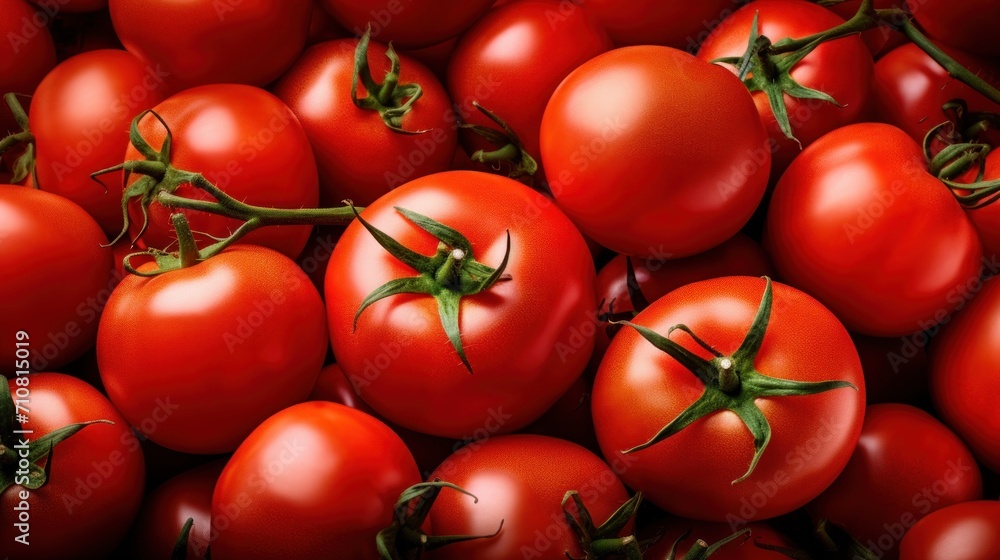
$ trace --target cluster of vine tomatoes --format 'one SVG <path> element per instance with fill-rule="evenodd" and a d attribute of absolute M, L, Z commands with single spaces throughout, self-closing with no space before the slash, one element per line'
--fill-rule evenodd
<path fill-rule="evenodd" d="M 563 559 L 996 559 L 1000 553 L 1000 282 L 1000 149 L 1000 50 L 990 33 L 1000 24 L 1000 7 L 987 0 L 714 0 L 694 3 L 669 0 L 0 0 L 0 129 L 0 374 L 0 556 L 16 559 Z"/>

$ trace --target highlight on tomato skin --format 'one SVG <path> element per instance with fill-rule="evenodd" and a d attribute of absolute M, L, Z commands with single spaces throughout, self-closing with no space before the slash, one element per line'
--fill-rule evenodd
<path fill-rule="evenodd" d="M 997 560 L 1000 492 L 1000 357 L 1000 47 L 1000 3 L 987 0 L 135 0 L 0 0 L 0 414 L 0 557 L 21 560 L 342 558 L 348 560 Z"/>

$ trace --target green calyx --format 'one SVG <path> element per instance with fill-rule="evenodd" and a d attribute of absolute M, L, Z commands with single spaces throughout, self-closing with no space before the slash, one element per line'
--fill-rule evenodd
<path fill-rule="evenodd" d="M 53 431 L 32 441 L 28 441 L 28 434 L 15 433 L 26 429 L 22 422 L 31 423 L 26 417 L 27 410 L 18 408 L 11 394 L 7 378 L 0 375 L 0 455 L 0 495 L 14 484 L 30 490 L 36 490 L 45 486 L 49 480 L 53 460 L 52 455 L 56 446 L 86 427 L 96 423 L 113 424 L 111 421 L 102 419 L 68 425 Z"/>
<path fill-rule="evenodd" d="M 622 327 L 622 322 L 632 319 L 650 304 L 642 291 L 636 276 L 634 266 L 630 256 L 626 256 L 626 287 L 632 307 L 630 311 L 615 311 L 615 299 L 608 302 L 605 310 L 605 300 L 601 301 L 598 307 L 599 311 L 598 319 L 603 322 L 609 323 L 605 328 L 606 335 L 609 339 L 613 338 Z"/>
<path fill-rule="evenodd" d="M 710 545 L 703 540 L 699 539 L 691 546 L 683 558 L 683 560 L 704 560 L 712 556 L 721 548 L 738 539 L 743 538 L 744 540 L 749 537 L 751 531 L 748 528 L 734 533 Z M 664 560 L 675 560 L 680 543 L 687 539 L 691 535 L 691 530 L 689 529 L 674 541 L 668 554 Z"/>
<path fill-rule="evenodd" d="M 638 493 L 621 506 L 601 525 L 596 525 L 577 491 L 568 491 L 561 502 L 565 519 L 579 539 L 584 556 L 577 559 L 566 552 L 565 556 L 571 560 L 599 560 L 610 557 L 628 560 L 642 560 L 642 546 L 634 535 L 619 536 L 635 517 L 642 500 L 641 493 Z"/>
<path fill-rule="evenodd" d="M 966 100 L 958 98 L 949 101 L 942 106 L 942 112 L 947 119 L 945 126 L 950 129 L 950 133 L 945 137 L 939 134 L 942 140 L 951 144 L 980 142 L 987 132 L 1000 126 L 1000 114 L 983 111 L 970 111 Z"/>
<path fill-rule="evenodd" d="M 806 46 L 790 52 L 776 53 L 771 50 L 772 44 L 769 38 L 759 34 L 758 13 L 754 16 L 747 51 L 740 57 L 723 57 L 712 62 L 734 65 L 738 70 L 738 76 L 751 92 L 762 91 L 767 95 L 770 107 L 783 134 L 788 138 L 798 142 L 793 133 L 784 96 L 805 99 L 816 99 L 840 106 L 836 100 L 824 92 L 803 86 L 791 78 L 791 70 L 822 43 L 822 40 L 813 41 Z"/>
<path fill-rule="evenodd" d="M 442 490 L 449 489 L 465 494 L 478 503 L 478 498 L 456 485 L 435 479 L 434 481 L 416 484 L 403 492 L 395 505 L 392 523 L 376 535 L 376 546 L 381 560 L 419 560 L 424 553 L 455 543 L 495 537 L 502 529 L 504 523 L 501 519 L 498 529 L 491 535 L 458 535 L 436 536 L 427 535 L 422 531 L 422 527 L 435 501 Z"/>
<path fill-rule="evenodd" d="M 377 83 L 372 76 L 368 61 L 368 51 L 371 31 L 370 26 L 361 37 L 355 50 L 354 67 L 351 92 L 352 101 L 358 108 L 377 111 L 385 125 L 394 132 L 405 134 L 422 134 L 426 130 L 410 131 L 402 128 L 402 118 L 411 111 L 414 105 L 423 93 L 420 84 L 399 84 L 401 61 L 390 42 L 384 55 L 390 60 L 391 66 L 382 83 Z M 365 88 L 367 95 L 360 99 L 357 92 L 359 79 Z"/>
<path fill-rule="evenodd" d="M 431 295 L 437 300 L 441 323 L 449 340 L 463 363 L 471 374 L 472 370 L 462 344 L 459 323 L 460 301 L 462 297 L 474 295 L 487 290 L 499 281 L 510 278 L 502 276 L 510 255 L 511 242 L 508 230 L 505 255 L 496 269 L 486 266 L 475 259 L 472 246 L 466 237 L 457 231 L 428 217 L 396 206 L 397 211 L 414 224 L 439 240 L 438 248 L 434 256 L 426 256 L 412 251 L 370 224 L 355 210 L 357 218 L 383 248 L 396 258 L 417 271 L 419 276 L 395 279 L 374 290 L 364 299 L 354 317 L 354 330 L 362 313 L 372 304 L 386 297 L 406 293 Z"/>
<path fill-rule="evenodd" d="M 153 203 L 178 211 L 173 217 L 182 216 L 184 210 L 203 212 L 227 217 L 244 222 L 228 236 L 198 250 L 188 227 L 186 240 L 184 232 L 177 230 L 181 253 L 200 261 L 212 257 L 238 241 L 247 234 L 262 227 L 285 225 L 346 225 L 353 220 L 354 210 L 348 207 L 332 208 L 270 208 L 251 205 L 235 199 L 216 186 L 201 174 L 176 168 L 171 163 L 173 140 L 171 129 L 160 115 L 151 110 L 145 110 L 135 117 L 130 125 L 130 142 L 145 159 L 128 161 L 94 173 L 90 176 L 103 186 L 99 176 L 122 170 L 124 190 L 121 205 L 124 226 L 118 236 L 111 241 L 112 245 L 128 234 L 130 224 L 129 205 L 137 202 L 142 212 L 143 223 L 135 238 L 140 238 L 148 227 L 149 209 Z M 165 248 L 153 248 L 125 256 L 124 268 L 131 273 L 139 274 L 129 263 L 136 255 L 149 255 L 162 264 L 158 269 L 140 274 L 149 277 L 179 268 Z M 152 147 L 139 131 L 139 123 L 147 114 L 153 116 L 166 131 L 165 138 L 159 150 Z M 189 185 L 206 194 L 209 198 L 188 198 L 175 194 L 181 185 Z M 189 241 L 194 250 L 185 250 L 184 244 Z M 132 175 L 140 177 L 129 185 Z M 175 231 L 179 221 L 174 218 Z"/>
<path fill-rule="evenodd" d="M 697 336 L 686 325 L 675 325 L 663 336 L 645 327 L 629 322 L 623 322 L 638 331 L 646 340 L 681 363 L 705 384 L 705 391 L 697 400 L 646 442 L 621 452 L 628 454 L 648 448 L 678 433 L 696 421 L 718 411 L 732 411 L 741 419 L 753 436 L 755 453 L 745 474 L 732 482 L 736 484 L 746 479 L 753 473 L 771 438 L 771 428 L 767 419 L 756 403 L 757 399 L 809 395 L 842 388 L 858 389 L 852 384 L 845 381 L 801 382 L 767 376 L 755 369 L 755 359 L 761 347 L 770 319 L 773 298 L 771 280 L 765 277 L 766 283 L 762 299 L 751 326 L 739 348 L 731 355 L 725 355 Z M 700 346 L 713 355 L 712 359 L 706 360 L 668 338 L 676 330 L 684 331 Z"/>
<path fill-rule="evenodd" d="M 925 137 L 923 143 L 924 153 L 928 163 L 928 169 L 931 174 L 937 177 L 950 189 L 957 200 L 964 208 L 971 209 L 983 208 L 1000 200 L 1000 178 L 985 180 L 986 158 L 991 151 L 991 146 L 975 142 L 966 142 L 947 145 L 935 154 L 931 153 L 934 140 L 940 138 L 941 131 L 949 127 L 951 122 L 945 122 L 931 129 Z M 974 181 L 966 183 L 956 182 L 956 178 L 974 168 L 978 169 Z"/>
<path fill-rule="evenodd" d="M 28 116 L 18 99 L 18 94 L 8 93 L 3 96 L 14 117 L 16 123 L 22 130 L 9 135 L 0 141 L 0 158 L 10 150 L 19 146 L 23 147 L 24 151 L 15 161 L 12 167 L 12 173 L 11 183 L 19 183 L 30 175 L 33 179 L 33 187 L 38 189 L 38 183 L 36 170 L 35 139 L 29 128 Z"/>
<path fill-rule="evenodd" d="M 473 106 L 489 119 L 499 126 L 501 130 L 470 124 L 463 123 L 459 127 L 472 131 L 500 148 L 492 151 L 478 150 L 469 157 L 474 161 L 497 166 L 504 164 L 509 168 L 508 177 L 512 178 L 533 177 L 538 170 L 538 163 L 525 149 L 523 144 L 516 132 L 500 116 L 480 105 L 477 101 L 473 101 Z"/>

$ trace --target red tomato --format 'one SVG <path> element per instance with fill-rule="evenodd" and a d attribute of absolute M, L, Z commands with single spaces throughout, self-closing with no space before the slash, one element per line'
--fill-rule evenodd
<path fill-rule="evenodd" d="M 204 560 L 210 543 L 212 495 L 217 481 L 225 465 L 226 461 L 215 461 L 176 476 L 154 490 L 146 499 L 132 532 L 132 551 L 136 558 L 147 560 L 170 560 L 173 549 L 188 519 L 194 520 L 187 538 L 186 560 Z"/>
<path fill-rule="evenodd" d="M 941 66 L 915 44 L 905 44 L 888 53 L 876 63 L 872 92 L 878 119 L 901 128 L 922 146 L 925 137 L 932 128 L 954 117 L 943 111 L 942 106 L 956 99 L 965 100 L 969 113 L 982 112 L 1000 112 L 999 106 L 960 81 L 951 77 Z M 996 87 L 1000 85 L 1000 67 L 995 62 L 970 55 L 951 49 L 946 49 L 949 54 L 971 71 Z M 1000 139 L 1000 135 L 991 126 L 984 139 L 992 143 Z M 963 133 L 962 127 L 958 126 L 954 132 Z"/>
<path fill-rule="evenodd" d="M 455 51 L 448 69 L 448 88 L 465 122 L 496 129 L 496 125 L 472 106 L 474 100 L 502 118 L 517 134 L 528 154 L 540 159 L 539 132 L 545 107 L 556 88 L 571 71 L 590 59 L 612 48 L 610 39 L 598 23 L 585 11 L 574 5 L 569 9 L 560 0 L 523 0 L 493 9 L 464 35 Z M 491 152 L 503 146 L 492 145 L 479 135 L 469 132 L 463 138 L 471 154 L 480 148 Z"/>
<path fill-rule="evenodd" d="M 979 234 L 985 256 L 990 263 L 996 263 L 996 259 L 1000 257 L 1000 205 L 993 203 L 965 210 L 971 220 Z M 984 174 L 982 180 L 987 181 L 995 181 L 1000 179 L 1000 149 L 995 149 L 986 156 Z M 972 182 L 976 180 L 979 170 L 979 166 L 973 166 L 965 175 L 956 181 L 961 182 Z"/>
<path fill-rule="evenodd" d="M 586 243 L 570 222 L 546 197 L 511 179 L 484 173 L 454 171 L 417 179 L 379 199 L 361 214 L 368 223 L 421 255 L 435 255 L 440 241 L 404 217 L 395 207 L 423 214 L 463 234 L 472 248 L 464 252 L 462 269 L 469 268 L 469 256 L 492 270 L 503 262 L 509 231 L 510 253 L 504 272 L 511 280 L 498 282 L 481 293 L 460 298 L 459 337 L 470 366 L 465 366 L 445 331 L 434 296 L 402 294 L 374 303 L 358 316 L 356 328 L 351 327 L 365 297 L 388 281 L 414 276 L 415 270 L 393 256 L 356 220 L 346 229 L 332 256 L 326 278 L 327 308 L 333 348 L 338 362 L 367 403 L 390 421 L 427 434 L 460 438 L 486 430 L 490 434 L 516 431 L 536 419 L 570 387 L 584 369 L 593 346 L 594 302 L 594 268 Z"/>
<path fill-rule="evenodd" d="M 160 68 L 168 74 L 168 83 L 177 91 L 199 85 L 214 83 L 233 83 L 263 86 L 278 78 L 296 60 L 306 43 L 310 24 L 312 4 L 309 0 L 188 0 L 181 2 L 170 0 L 109 0 L 109 6 L 115 29 L 124 46 L 147 64 Z"/>
<path fill-rule="evenodd" d="M 956 315 L 953 323 L 943 327 L 931 350 L 931 394 L 940 417 L 961 436 L 986 467 L 1000 473 L 1000 415 L 993 397 L 1000 389 L 1000 378 L 997 374 L 997 360 L 995 351 L 1000 340 L 1000 281 L 990 280 L 964 311 Z"/>
<path fill-rule="evenodd" d="M 0 285 L 6 296 L 0 316 L 0 334 L 10 343 L 2 345 L 0 373 L 10 374 L 15 366 L 15 332 L 24 331 L 30 336 L 31 354 L 29 361 L 33 371 L 60 368 L 80 356 L 94 344 L 103 303 L 114 286 L 111 250 L 102 246 L 108 240 L 93 219 L 82 209 L 63 197 L 25 187 L 0 185 Z"/>
<path fill-rule="evenodd" d="M 0 35 L 5 39 L 0 46 L 0 96 L 10 92 L 31 95 L 44 77 L 56 65 L 56 51 L 52 36 L 47 26 L 50 17 L 37 13 L 33 6 L 22 0 L 4 0 L 0 14 Z M 5 102 L 0 101 L 0 134 L 6 136 L 8 132 L 20 132 Z"/>
<path fill-rule="evenodd" d="M 324 205 L 339 205 L 343 199 L 350 199 L 358 205 L 367 205 L 391 189 L 411 179 L 448 169 L 457 142 L 456 119 L 447 93 L 432 72 L 417 61 L 401 55 L 399 84 L 420 84 L 423 94 L 401 120 L 401 128 L 410 131 L 426 131 L 418 134 L 406 134 L 391 130 L 376 111 L 356 107 L 351 96 L 356 40 L 346 39 L 323 43 L 309 49 L 275 87 L 275 92 L 292 110 L 300 120 L 314 149 L 319 169 Z M 378 80 L 391 69 L 384 44 L 370 43 L 368 57 L 372 76 Z M 357 95 L 361 99 L 368 95 L 360 81 Z"/>
<path fill-rule="evenodd" d="M 206 178 L 233 198 L 253 205 L 282 208 L 316 207 L 318 202 L 318 180 L 315 161 L 306 133 L 292 112 L 274 95 L 253 86 L 222 84 L 189 89 L 171 97 L 154 107 L 154 111 L 164 119 L 172 134 L 171 164 L 178 169 L 202 173 Z M 295 258 L 306 244 L 311 230 L 310 226 L 274 226 L 250 232 L 241 242 L 260 245 L 274 249 Z M 183 209 L 200 247 L 215 242 L 209 236 L 226 237 L 243 222 L 213 214 Z M 170 216 L 177 212 L 154 202 L 149 209 L 149 224 L 141 239 L 149 248 L 166 249 L 177 242 Z M 156 149 L 160 149 L 168 131 L 151 113 L 139 122 L 139 130 L 145 140 Z M 133 238 L 140 232 L 144 221 L 138 201 L 130 203 L 130 234 Z M 210 195 L 190 185 L 181 185 L 173 194 L 195 199 L 211 199 Z M 124 161 L 145 159 L 135 146 L 129 145 Z M 133 174 L 130 185 L 142 178 Z"/>
<path fill-rule="evenodd" d="M 976 501 L 957 504 L 935 512 L 919 522 L 908 532 L 900 547 L 900 560 L 934 560 L 945 558 L 956 560 L 993 560 L 1000 549 L 1000 502 L 992 501 Z"/>
<path fill-rule="evenodd" d="M 675 518 L 671 518 L 652 526 L 658 539 L 644 554 L 646 560 L 668 560 L 671 549 L 676 541 L 689 531 L 689 535 L 680 541 L 673 558 L 683 559 L 695 547 L 695 543 L 699 540 L 710 546 L 731 536 L 735 533 L 747 529 L 751 530 L 749 535 L 738 537 L 728 543 L 723 545 L 711 556 L 711 560 L 788 560 L 789 556 L 777 551 L 760 548 L 756 543 L 793 550 L 797 547 L 792 541 L 764 523 L 751 523 L 733 528 L 728 524 L 693 521 Z"/>
<path fill-rule="evenodd" d="M 573 71 L 553 94 L 543 117 L 541 132 L 541 154 L 549 184 L 558 204 L 590 238 L 614 251 L 634 255 L 677 258 L 705 251 L 733 236 L 749 219 L 765 192 L 771 160 L 766 133 L 747 89 L 732 73 L 671 48 L 646 46 L 617 49 L 594 58 Z"/>
<path fill-rule="evenodd" d="M 514 435 L 494 438 L 461 449 L 443 463 L 431 476 L 460 486 L 479 500 L 454 492 L 441 494 L 431 510 L 430 521 L 437 534 L 492 535 L 503 522 L 502 529 L 497 536 L 446 546 L 428 556 L 436 560 L 508 560 L 514 558 L 531 558 L 541 560 L 561 560 L 584 557 L 579 538 L 566 521 L 561 503 L 568 491 L 577 491 L 596 525 L 601 525 L 630 498 L 617 475 L 618 471 L 582 447 L 559 439 L 529 435 Z M 618 536 L 630 535 L 635 530 L 630 520 Z"/>
<path fill-rule="evenodd" d="M 782 284 L 773 284 L 772 312 L 758 353 L 752 358 L 741 350 L 766 292 L 764 279 L 745 277 L 729 277 L 693 283 L 673 291 L 657 300 L 634 319 L 635 323 L 666 336 L 671 326 L 682 324 L 723 355 L 740 378 L 739 385 L 728 394 L 721 389 L 724 358 L 713 360 L 715 394 L 744 403 L 743 416 L 770 424 L 770 441 L 754 468 L 754 439 L 743 420 L 730 410 L 721 409 L 691 423 L 677 433 L 646 448 L 623 453 L 649 440 L 708 391 L 705 383 L 690 370 L 627 326 L 617 334 L 599 368 L 593 394 L 594 423 L 605 458 L 628 466 L 621 475 L 625 483 L 668 512 L 693 519 L 741 524 L 788 513 L 813 499 L 833 481 L 848 460 L 860 433 L 864 409 L 864 382 L 859 359 L 847 332 L 832 313 L 806 294 Z M 757 389 L 770 378 L 797 382 L 846 381 L 858 388 L 841 387 L 810 395 L 780 396 Z M 675 343 L 707 361 L 713 356 L 686 334 L 673 334 Z"/>
<path fill-rule="evenodd" d="M 880 22 L 878 27 L 861 33 L 861 37 L 869 48 L 874 57 L 886 52 L 890 49 L 905 43 L 907 40 L 904 35 L 893 29 L 890 25 Z M 862 0 L 846 0 L 826 7 L 847 21 L 858 12 Z M 876 9 L 903 8 L 904 0 L 874 0 L 873 5 Z"/>
<path fill-rule="evenodd" d="M 369 27 L 373 37 L 383 43 L 391 43 L 401 48 L 418 48 L 437 44 L 460 34 L 488 10 L 493 0 L 320 0 L 321 4 L 343 27 L 359 36 Z"/>
<path fill-rule="evenodd" d="M 421 481 L 415 462 L 403 442 L 386 426 L 372 417 L 349 407 L 327 402 L 307 402 L 284 410 L 268 419 L 254 430 L 229 461 L 216 486 L 212 502 L 213 538 L 211 550 L 213 560 L 292 558 L 318 558 L 335 551 L 338 557 L 356 560 L 375 560 L 378 556 L 375 545 L 375 534 L 393 521 L 393 505 L 403 490 Z"/>
<path fill-rule="evenodd" d="M 193 266 L 152 277 L 129 276 L 123 280 L 108 301 L 98 334 L 98 359 L 102 379 L 111 399 L 130 422 L 156 443 L 178 451 L 194 453 L 221 453 L 233 450 L 261 421 L 283 408 L 304 400 L 315 382 L 327 350 L 322 300 L 303 272 L 290 259 L 271 250 L 242 244 Z"/>
<path fill-rule="evenodd" d="M 1000 24 L 1000 5 L 990 0 L 968 0 L 958 3 L 942 0 L 906 0 L 906 4 L 919 26 L 932 38 L 944 43 L 970 52 L 993 57 L 1000 56 L 1000 46 L 992 39 L 996 29 Z"/>
<path fill-rule="evenodd" d="M 880 558 L 894 559 L 898 557 L 898 543 L 911 526 L 929 513 L 955 503 L 978 499 L 982 496 L 982 479 L 974 458 L 959 438 L 926 412 L 907 405 L 895 404 L 872 405 L 867 412 L 858 446 L 846 467 L 831 487 L 807 507 L 814 520 L 825 519 L 840 526 Z"/>
<path fill-rule="evenodd" d="M 144 462 L 139 440 L 134 436 L 127 423 L 106 398 L 81 380 L 59 373 L 34 373 L 29 376 L 10 380 L 9 387 L 12 393 L 18 389 L 20 380 L 27 379 L 27 420 L 21 427 L 35 431 L 27 438 L 33 442 L 54 431 L 73 424 L 104 419 L 113 423 L 88 425 L 54 447 L 49 459 L 47 483 L 39 489 L 31 491 L 17 484 L 5 488 L 0 499 L 5 521 L 0 528 L 0 536 L 5 552 L 18 560 L 84 560 L 106 557 L 124 538 L 139 508 L 143 492 Z M 28 547 L 15 542 L 14 538 L 26 532 Z M 27 532 L 16 528 L 14 522 L 26 522 Z M 15 443 L 26 436 L 17 435 Z M 20 507 L 25 513 L 18 512 L 14 507 Z"/>
<path fill-rule="evenodd" d="M 404 54 L 416 60 L 431 70 L 443 83 L 446 78 L 447 70 L 448 65 L 458 43 L 458 38 L 456 37 L 437 44 L 422 48 L 403 51 Z"/>
<path fill-rule="evenodd" d="M 786 95 L 784 99 L 793 133 L 802 146 L 807 146 L 827 132 L 859 120 L 866 105 L 873 66 L 871 55 L 861 38 L 857 35 L 820 45 L 790 70 L 790 77 L 804 87 L 824 92 L 837 101 L 841 107 L 823 100 L 797 98 Z M 775 42 L 787 38 L 800 38 L 830 29 L 843 22 L 842 18 L 815 4 L 802 0 L 759 0 L 739 10 L 716 27 L 698 51 L 698 57 L 707 62 L 724 57 L 741 57 L 746 50 L 753 22 L 757 17 L 760 34 Z M 761 90 L 752 93 L 758 111 L 765 125 L 773 146 L 771 176 L 776 180 L 801 150 L 800 146 L 781 131 L 769 104 L 768 95 Z M 725 66 L 736 74 L 737 68 L 731 65 Z"/>
<path fill-rule="evenodd" d="M 413 455 L 422 474 L 428 474 L 463 443 L 447 439 L 431 436 L 400 427 L 387 422 L 362 400 L 338 364 L 331 364 L 322 369 L 309 397 L 309 400 L 327 401 L 345 405 L 370 415 L 386 423 L 404 442 Z"/>
<path fill-rule="evenodd" d="M 743 234 L 738 234 L 723 244 L 709 251 L 690 257 L 674 260 L 650 258 L 644 259 L 632 259 L 636 283 L 647 303 L 655 301 L 672 290 L 694 282 L 727 276 L 762 276 L 774 274 L 767 256 L 758 244 Z M 599 271 L 597 278 L 597 295 L 601 313 L 612 312 L 617 316 L 626 316 L 635 310 L 635 304 L 631 301 L 628 284 L 626 257 L 618 254 Z M 595 357 L 598 361 L 605 353 L 617 328 L 612 327 L 610 331 L 606 322 L 601 320 L 596 338 Z"/>
<path fill-rule="evenodd" d="M 883 124 L 855 124 L 829 133 L 804 151 L 791 165 L 775 189 L 768 213 L 766 239 L 777 271 L 786 281 L 818 298 L 854 331 L 875 336 L 900 336 L 935 326 L 964 301 L 967 283 L 979 279 L 982 251 L 976 231 L 949 190 L 927 172 L 920 147 L 899 129 Z"/>
<path fill-rule="evenodd" d="M 737 9 L 741 3 L 737 0 L 710 0 L 693 3 L 676 0 L 588 0 L 583 6 L 598 17 L 618 45 L 663 45 L 694 52 L 712 29 Z M 568 10 L 570 5 L 563 5 L 561 9 Z"/>
<path fill-rule="evenodd" d="M 307 42 L 308 46 L 327 41 L 344 37 L 347 35 L 332 19 L 319 3 L 313 2 L 310 20 L 310 27 Z"/>
<path fill-rule="evenodd" d="M 887 403 L 902 403 L 923 406 L 929 403 L 927 355 L 924 346 L 918 346 L 908 337 L 890 339 L 853 335 L 852 337 L 860 357 L 865 377 L 867 400 L 868 404 Z"/>
<path fill-rule="evenodd" d="M 124 50 L 99 50 L 78 55 L 61 63 L 43 80 L 31 102 L 29 123 L 36 140 L 36 171 L 40 188 L 69 198 L 89 212 L 108 235 L 113 237 L 122 230 L 121 190 L 122 176 L 120 172 L 101 177 L 107 190 L 90 178 L 92 173 L 120 164 L 129 141 L 129 126 L 135 116 L 159 103 L 165 95 L 163 76 Z"/>

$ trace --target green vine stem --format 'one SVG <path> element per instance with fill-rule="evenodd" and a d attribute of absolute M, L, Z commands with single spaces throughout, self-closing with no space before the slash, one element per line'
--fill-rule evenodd
<path fill-rule="evenodd" d="M 24 152 L 17 159 L 12 167 L 13 175 L 11 179 L 12 183 L 19 183 L 30 175 L 33 179 L 32 186 L 38 189 L 38 184 L 35 161 L 35 138 L 30 130 L 28 116 L 18 98 L 24 96 L 14 93 L 8 93 L 4 95 L 4 100 L 8 106 L 20 131 L 11 134 L 0 140 L 0 159 L 9 151 L 14 148 L 20 146 L 24 148 Z"/>

